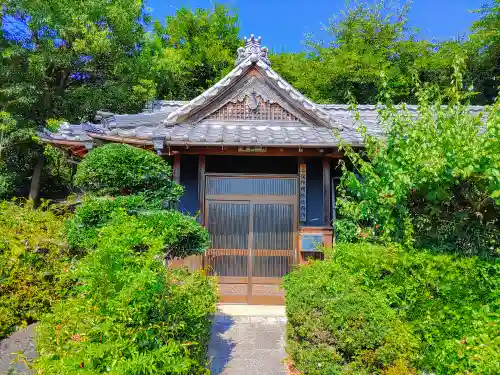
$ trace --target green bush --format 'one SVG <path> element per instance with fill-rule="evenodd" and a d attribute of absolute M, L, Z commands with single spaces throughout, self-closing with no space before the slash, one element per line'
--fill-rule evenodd
<path fill-rule="evenodd" d="M 0 199 L 3 199 L 9 196 L 9 194 L 12 194 L 13 188 L 13 178 L 12 174 L 8 172 L 4 167 L 3 169 L 0 165 Z"/>
<path fill-rule="evenodd" d="M 28 324 L 40 318 L 41 314 L 49 310 L 53 303 L 66 295 L 68 289 L 71 284 L 67 278 L 61 276 L 71 267 L 73 255 L 68 249 L 65 243 L 63 232 L 63 224 L 64 218 L 54 211 L 54 207 L 45 203 L 38 209 L 34 209 L 32 204 L 28 201 L 20 205 L 15 202 L 0 202 L 0 338 L 6 336 L 18 326 Z"/>
<path fill-rule="evenodd" d="M 210 238 L 206 229 L 202 227 L 192 218 L 184 215 L 177 211 L 154 211 L 139 215 L 138 219 L 146 225 L 152 228 L 152 234 L 164 240 L 165 253 L 166 259 L 177 258 L 184 258 L 191 255 L 202 255 L 210 245 Z"/>
<path fill-rule="evenodd" d="M 40 374 L 54 375 L 93 374 L 137 375 L 148 374 L 205 374 L 206 348 L 210 330 L 210 322 L 208 315 L 215 311 L 216 291 L 214 281 L 200 272 L 190 273 L 184 270 L 166 270 L 163 264 L 164 248 L 177 242 L 186 242 L 179 233 L 175 240 L 155 235 L 155 230 L 147 220 L 117 212 L 110 223 L 102 228 L 98 246 L 81 260 L 73 273 L 78 280 L 78 295 L 60 303 L 54 308 L 54 312 L 44 317 L 38 327 L 38 348 L 41 356 L 34 366 Z"/>
<path fill-rule="evenodd" d="M 79 165 L 75 177 L 75 184 L 84 191 L 99 195 L 125 195 L 143 193 L 155 198 L 168 201 L 176 201 L 183 191 L 181 186 L 172 181 L 171 167 L 159 156 L 149 151 L 123 144 L 115 144 L 111 143 L 94 149 L 88 153 Z"/>
<path fill-rule="evenodd" d="M 476 258 L 460 258 L 426 252 L 408 252 L 394 246 L 385 247 L 366 244 L 348 245 L 336 245 L 328 260 L 321 262 L 313 262 L 294 271 L 285 278 L 286 306 L 288 320 L 287 349 L 298 368 L 306 374 L 412 374 L 416 369 L 439 374 L 496 374 L 500 372 L 500 287 L 500 264 Z"/>
<path fill-rule="evenodd" d="M 201 254 L 208 248 L 209 242 L 208 232 L 203 228 L 192 218 L 184 215 L 177 211 L 169 210 L 161 210 L 161 202 L 148 200 L 145 195 L 130 195 L 131 196 L 103 197 L 95 197 L 89 196 L 85 197 L 81 205 L 76 208 L 75 215 L 66 222 L 65 229 L 69 245 L 73 249 L 87 250 L 95 248 L 98 242 L 100 229 L 108 223 L 116 212 L 124 212 L 138 217 L 140 221 L 149 226 L 152 230 L 151 236 L 162 237 L 165 242 L 165 256 L 169 258 L 178 257 L 184 257 L 195 254 Z"/>
<path fill-rule="evenodd" d="M 338 211 L 341 219 L 335 223 L 339 240 L 353 241 L 366 239 L 376 242 L 395 241 L 406 245 L 464 254 L 499 257 L 500 250 L 500 99 L 481 113 L 473 115 L 470 106 L 462 104 L 465 98 L 460 91 L 460 73 L 455 73 L 456 86 L 444 97 L 434 98 L 429 90 L 417 90 L 419 108 L 417 112 L 401 107 L 388 106 L 380 109 L 379 120 L 386 137 L 376 138 L 367 134 L 364 123 L 357 124 L 364 137 L 366 148 L 363 152 L 344 144 L 344 150 L 355 168 L 349 171 L 344 164 L 337 202 Z M 447 106 L 440 105 L 446 100 Z"/>
<path fill-rule="evenodd" d="M 150 200 L 143 194 L 136 195 L 108 197 L 85 196 L 81 204 L 76 207 L 74 216 L 68 219 L 65 225 L 65 230 L 69 246 L 73 249 L 78 249 L 82 250 L 94 248 L 97 244 L 99 229 L 109 222 L 114 212 L 118 210 L 124 210 L 131 214 L 147 210 L 158 210 L 162 209 L 162 203 L 156 200 Z"/>

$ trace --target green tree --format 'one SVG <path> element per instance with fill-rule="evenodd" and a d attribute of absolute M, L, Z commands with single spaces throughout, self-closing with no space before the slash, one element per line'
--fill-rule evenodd
<path fill-rule="evenodd" d="M 306 45 L 311 52 L 307 57 L 309 74 L 299 76 L 295 84 L 317 101 L 324 102 L 344 103 L 354 96 L 359 103 L 373 103 L 377 102 L 378 89 L 381 81 L 381 71 L 386 71 L 395 83 L 400 81 L 400 73 L 392 61 L 398 57 L 399 45 L 407 36 L 412 37 L 406 21 L 407 6 L 397 9 L 387 6 L 383 1 L 375 4 L 353 0 L 346 9 L 331 18 L 329 24 L 325 27 L 328 37 L 328 41 L 318 40 L 311 35 L 306 39 Z M 294 69 L 295 63 L 307 56 L 302 54 L 299 58 L 286 58 Z M 288 74 L 284 73 L 289 79 Z"/>
<path fill-rule="evenodd" d="M 235 13 L 221 4 L 216 4 L 212 9 L 194 9 L 182 8 L 177 11 L 175 15 L 166 18 L 166 25 L 162 26 L 159 20 L 155 22 L 153 36 L 149 46 L 153 55 L 154 77 L 157 86 L 159 98 L 189 100 L 195 97 L 215 83 L 233 68 L 237 49 L 240 45 L 238 19 Z"/>
<path fill-rule="evenodd" d="M 131 102 L 134 86 L 141 85 L 141 67 L 145 72 L 149 68 L 141 48 L 145 40 L 144 26 L 150 22 L 150 17 L 146 12 L 143 0 L 120 0 L 111 2 L 103 0 L 88 0 L 80 2 L 53 0 L 7 0 L 2 8 L 2 16 L 4 24 L 4 40 L 9 44 L 3 51 L 3 70 L 1 100 L 3 106 L 38 124 L 44 124 L 47 119 L 53 117 L 62 117 L 72 121 L 91 118 L 97 109 L 106 109 L 118 111 L 137 109 L 155 94 L 150 92 L 138 103 Z M 24 96 L 16 98 L 15 92 L 21 92 Z"/>
<path fill-rule="evenodd" d="M 9 112 L 17 123 L 16 128 L 24 132 L 25 137 L 17 142 L 19 147 L 10 149 L 3 160 L 7 169 L 14 171 L 18 194 L 26 193 L 26 187 L 35 164 L 41 155 L 42 147 L 32 140 L 35 130 L 48 125 L 47 121 L 52 118 L 63 118 L 71 122 L 90 120 L 99 109 L 121 112 L 138 110 L 149 100 L 156 96 L 154 82 L 148 80 L 148 73 L 151 69 L 151 59 L 147 49 L 143 48 L 146 40 L 145 26 L 151 21 L 142 0 L 120 0 L 116 1 L 88 0 L 78 2 L 67 0 L 5 0 L 1 5 L 0 62 L 0 110 Z M 51 171 L 43 176 L 54 175 Z"/>
<path fill-rule="evenodd" d="M 366 150 L 360 153 L 345 145 L 345 150 L 355 169 L 355 173 L 344 168 L 339 192 L 338 205 L 342 219 L 336 223 L 338 233 L 346 240 L 349 235 L 358 240 L 392 241 L 467 254 L 476 254 L 499 257 L 500 251 L 500 157 L 499 151 L 500 123 L 499 101 L 482 113 L 472 114 L 469 105 L 461 103 L 471 94 L 462 92 L 462 77 L 457 67 L 454 77 L 455 85 L 449 89 L 445 98 L 442 94 L 434 100 L 433 92 L 427 89 L 418 89 L 419 110 L 415 113 L 405 107 L 397 108 L 390 105 L 380 110 L 379 118 L 386 135 L 386 139 L 377 139 L 367 135 L 363 124 L 359 122 L 359 128 L 365 136 Z M 442 106 L 443 101 L 449 102 L 449 106 Z"/>
<path fill-rule="evenodd" d="M 6 151 L 8 151 L 12 143 L 12 131 L 16 124 L 15 120 L 11 116 L 8 112 L 0 112 L 0 198 L 4 197 L 9 194 L 12 189 L 13 179 L 13 175 L 8 170 L 5 165 L 4 159 Z"/>
<path fill-rule="evenodd" d="M 453 68 L 453 63 L 457 56 L 465 56 L 467 51 L 461 41 L 448 41 L 436 44 L 425 40 L 417 40 L 415 31 L 408 27 L 407 14 L 410 8 L 409 2 L 398 8 L 383 0 L 375 3 L 354 0 L 350 2 L 345 10 L 333 16 L 325 30 L 327 34 L 326 41 L 316 39 L 312 34 L 306 38 L 306 45 L 309 52 L 277 54 L 272 56 L 274 67 L 288 80 L 306 95 L 319 102 L 328 103 L 346 103 L 354 99 L 357 103 L 374 104 L 380 100 L 379 94 L 384 84 L 384 93 L 389 92 L 394 102 L 415 103 L 414 80 L 425 82 L 441 88 L 447 87 Z"/>
<path fill-rule="evenodd" d="M 471 47 L 474 58 L 472 63 L 471 76 L 475 89 L 478 93 L 478 101 L 482 103 L 492 102 L 498 94 L 498 89 L 500 85 L 500 0 L 491 0 L 490 4 L 484 6 L 475 12 L 481 14 L 481 18 L 472 25 Z"/>

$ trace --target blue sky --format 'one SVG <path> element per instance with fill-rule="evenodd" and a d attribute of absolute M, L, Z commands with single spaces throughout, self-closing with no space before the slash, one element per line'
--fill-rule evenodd
<path fill-rule="evenodd" d="M 304 39 L 304 34 L 313 32 L 318 35 L 322 25 L 327 23 L 329 18 L 344 7 L 345 0 L 227 0 L 221 2 L 238 9 L 242 37 L 252 33 L 263 36 L 263 44 L 276 51 L 297 51 L 301 49 L 301 43 Z M 415 0 L 409 15 L 409 25 L 420 29 L 420 38 L 440 40 L 459 37 L 465 35 L 473 21 L 477 18 L 477 14 L 470 14 L 470 10 L 478 8 L 488 0 Z M 213 1 L 207 0 L 149 0 L 148 2 L 154 17 L 163 21 L 166 15 L 174 14 L 176 10 L 182 6 L 193 7 L 210 7 Z"/>

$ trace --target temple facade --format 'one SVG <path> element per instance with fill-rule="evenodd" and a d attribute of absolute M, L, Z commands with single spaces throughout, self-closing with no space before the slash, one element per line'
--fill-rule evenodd
<path fill-rule="evenodd" d="M 100 112 L 95 123 L 63 124 L 55 134 L 47 131 L 40 135 L 43 141 L 64 149 L 80 159 L 90 149 L 109 142 L 124 143 L 157 152 L 173 166 L 173 178 L 186 188 L 179 205 L 179 210 L 196 216 L 211 234 L 212 245 L 204 257 L 179 261 L 193 267 L 203 267 L 219 277 L 221 300 L 225 302 L 259 304 L 283 303 L 283 292 L 280 287 L 281 279 L 294 265 L 310 256 L 320 256 L 317 250 L 319 244 L 330 245 L 333 237 L 332 222 L 335 218 L 335 186 L 340 176 L 338 162 L 342 156 L 338 149 L 339 139 L 356 147 L 363 147 L 363 138 L 356 130 L 353 116 L 346 105 L 319 105 L 307 99 L 274 71 L 259 37 L 251 36 L 239 50 L 235 68 L 219 82 L 191 101 L 154 101 L 140 114 L 116 114 Z M 359 106 L 358 112 L 369 134 L 381 136 L 375 106 Z"/>

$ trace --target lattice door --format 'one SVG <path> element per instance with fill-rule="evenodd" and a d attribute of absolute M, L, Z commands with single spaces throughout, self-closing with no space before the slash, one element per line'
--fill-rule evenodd
<path fill-rule="evenodd" d="M 206 221 L 207 228 L 212 237 L 212 247 L 206 252 L 205 265 L 209 273 L 219 276 L 221 298 L 223 302 L 265 304 L 283 303 L 283 292 L 280 287 L 282 277 L 290 271 L 296 260 L 296 190 L 297 181 L 295 177 L 289 178 L 208 176 L 207 180 Z"/>

